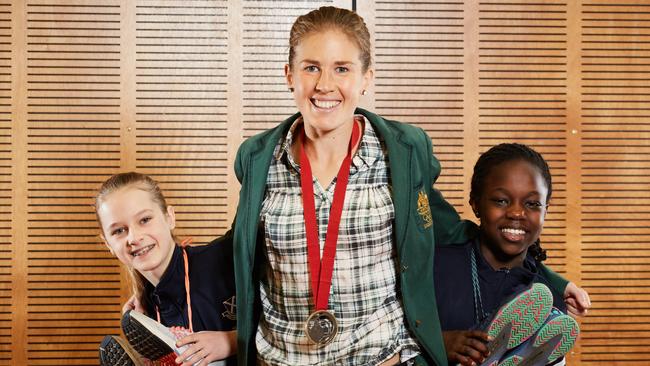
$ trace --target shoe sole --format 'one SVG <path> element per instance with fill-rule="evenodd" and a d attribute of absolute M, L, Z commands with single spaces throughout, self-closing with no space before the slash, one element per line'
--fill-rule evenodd
<path fill-rule="evenodd" d="M 544 365 L 553 362 L 563 356 L 571 350 L 577 339 L 579 334 L 579 327 L 576 321 L 571 317 L 567 315 L 561 315 L 548 321 L 539 331 L 533 342 L 531 342 L 515 355 L 509 357 L 499 364 L 499 366 L 529 366 Z"/>
<path fill-rule="evenodd" d="M 144 366 L 139 360 L 139 357 L 129 346 L 124 340 L 119 337 L 108 335 L 107 334 L 102 341 L 99 348 L 99 358 L 101 366 Z"/>
<path fill-rule="evenodd" d="M 176 355 L 180 354 L 175 346 L 176 339 L 169 331 L 166 327 L 143 314 L 133 311 L 128 311 L 123 315 L 121 323 L 122 329 L 131 346 L 139 353 L 143 356 L 153 361 L 160 361 L 168 359 L 173 354 L 172 365 Z"/>
<path fill-rule="evenodd" d="M 500 359 L 507 351 L 516 347 L 527 340 L 532 336 L 540 329 L 551 312 L 553 301 L 553 297 L 551 291 L 543 284 L 535 283 L 531 288 L 523 292 L 501 307 L 494 317 L 486 332 L 493 340 L 488 343 L 489 356 L 480 366 L 494 366 L 498 364 Z"/>
<path fill-rule="evenodd" d="M 143 314 L 133 311 L 128 311 L 123 315 L 121 323 L 124 334 L 133 348 L 144 357 L 156 362 L 156 365 L 163 366 L 177 366 L 175 359 L 187 346 L 176 348 L 176 337 L 171 333 L 167 327 Z M 225 361 L 212 361 L 207 366 L 226 366 Z"/>

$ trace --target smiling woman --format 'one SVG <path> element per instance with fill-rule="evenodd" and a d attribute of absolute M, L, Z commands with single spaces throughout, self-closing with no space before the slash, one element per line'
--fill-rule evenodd
<path fill-rule="evenodd" d="M 432 152 L 431 140 L 424 131 L 416 127 L 389 120 L 357 107 L 374 76 L 369 33 L 363 19 L 352 11 L 331 7 L 323 7 L 297 18 L 291 30 L 288 63 L 285 67 L 286 81 L 299 112 L 276 127 L 244 141 L 237 154 L 235 171 L 241 185 L 239 205 L 233 229 L 226 237 L 233 240 L 237 289 L 239 364 L 297 365 L 316 364 L 393 365 L 416 360 L 424 364 L 444 364 L 445 356 L 435 300 L 430 292 L 435 242 L 460 243 L 476 231 L 473 223 L 461 220 L 456 212 L 432 186 L 440 174 L 440 164 Z M 557 290 L 563 292 L 567 282 L 554 273 L 547 271 Z"/>

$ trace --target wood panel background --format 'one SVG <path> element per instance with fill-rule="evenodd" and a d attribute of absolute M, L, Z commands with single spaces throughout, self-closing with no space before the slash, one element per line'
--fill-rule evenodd
<path fill-rule="evenodd" d="M 502 140 L 528 143 L 543 153 L 552 167 L 555 188 L 542 243 L 550 252 L 548 264 L 590 291 L 594 305 L 590 315 L 582 320 L 582 337 L 570 358 L 570 365 L 650 365 L 650 228 L 650 3 L 646 0 L 542 0 L 531 2 L 516 0 L 363 1 L 127 0 L 0 1 L 0 365 L 97 365 L 97 344 L 104 334 L 118 334 L 121 304 L 129 293 L 123 272 L 99 240 L 92 205 L 94 191 L 103 179 L 118 171 L 139 170 L 158 179 L 178 214 L 178 235 L 205 242 L 227 230 L 236 208 L 238 186 L 231 167 L 240 141 L 274 125 L 296 111 L 283 77 L 289 29 L 295 17 L 326 3 L 357 10 L 366 20 L 374 39 L 376 80 L 362 104 L 385 116 L 421 126 L 430 134 L 444 169 L 438 186 L 464 216 L 470 217 L 467 200 L 471 169 L 479 154 Z"/>

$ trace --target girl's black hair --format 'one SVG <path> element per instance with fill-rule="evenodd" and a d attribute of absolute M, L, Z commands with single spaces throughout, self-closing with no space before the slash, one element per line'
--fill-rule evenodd
<path fill-rule="evenodd" d="M 548 204 L 552 193 L 552 180 L 549 167 L 541 154 L 526 145 L 515 143 L 502 143 L 491 148 L 480 156 L 475 165 L 471 182 L 470 202 L 479 202 L 482 194 L 485 180 L 488 175 L 493 168 L 503 163 L 513 161 L 522 160 L 527 162 L 538 168 L 548 188 L 548 192 L 545 204 Z M 536 261 L 541 262 L 546 259 L 546 252 L 541 246 L 539 239 L 528 248 Z"/>

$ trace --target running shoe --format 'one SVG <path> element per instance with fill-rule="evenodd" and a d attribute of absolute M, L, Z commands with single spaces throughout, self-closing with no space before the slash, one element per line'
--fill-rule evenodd
<path fill-rule="evenodd" d="M 548 287 L 540 283 L 534 283 L 530 288 L 520 293 L 500 307 L 487 326 L 483 328 L 492 339 L 488 344 L 489 355 L 480 366 L 496 366 L 507 351 L 515 348 L 530 338 L 540 329 L 551 312 L 553 301 L 553 295 Z"/>
<path fill-rule="evenodd" d="M 571 350 L 579 335 L 579 326 L 575 320 L 571 317 L 554 308 L 544 325 L 540 328 L 535 337 L 524 343 L 507 353 L 499 364 L 499 366 L 543 366 L 551 363 L 562 357 Z"/>
<path fill-rule="evenodd" d="M 101 366 L 146 366 L 151 364 L 141 359 L 140 355 L 136 353 L 136 351 L 131 348 L 127 341 L 120 337 L 111 335 L 108 335 L 103 338 L 99 348 L 99 358 Z"/>
<path fill-rule="evenodd" d="M 158 365 L 165 366 L 178 366 L 175 362 L 176 357 L 181 354 L 190 346 L 176 347 L 176 342 L 192 332 L 182 327 L 167 327 L 143 314 L 135 311 L 128 311 L 123 315 L 121 324 L 124 333 L 129 342 L 134 349 L 143 356 L 153 361 Z M 213 361 L 208 366 L 225 366 L 225 361 Z"/>

